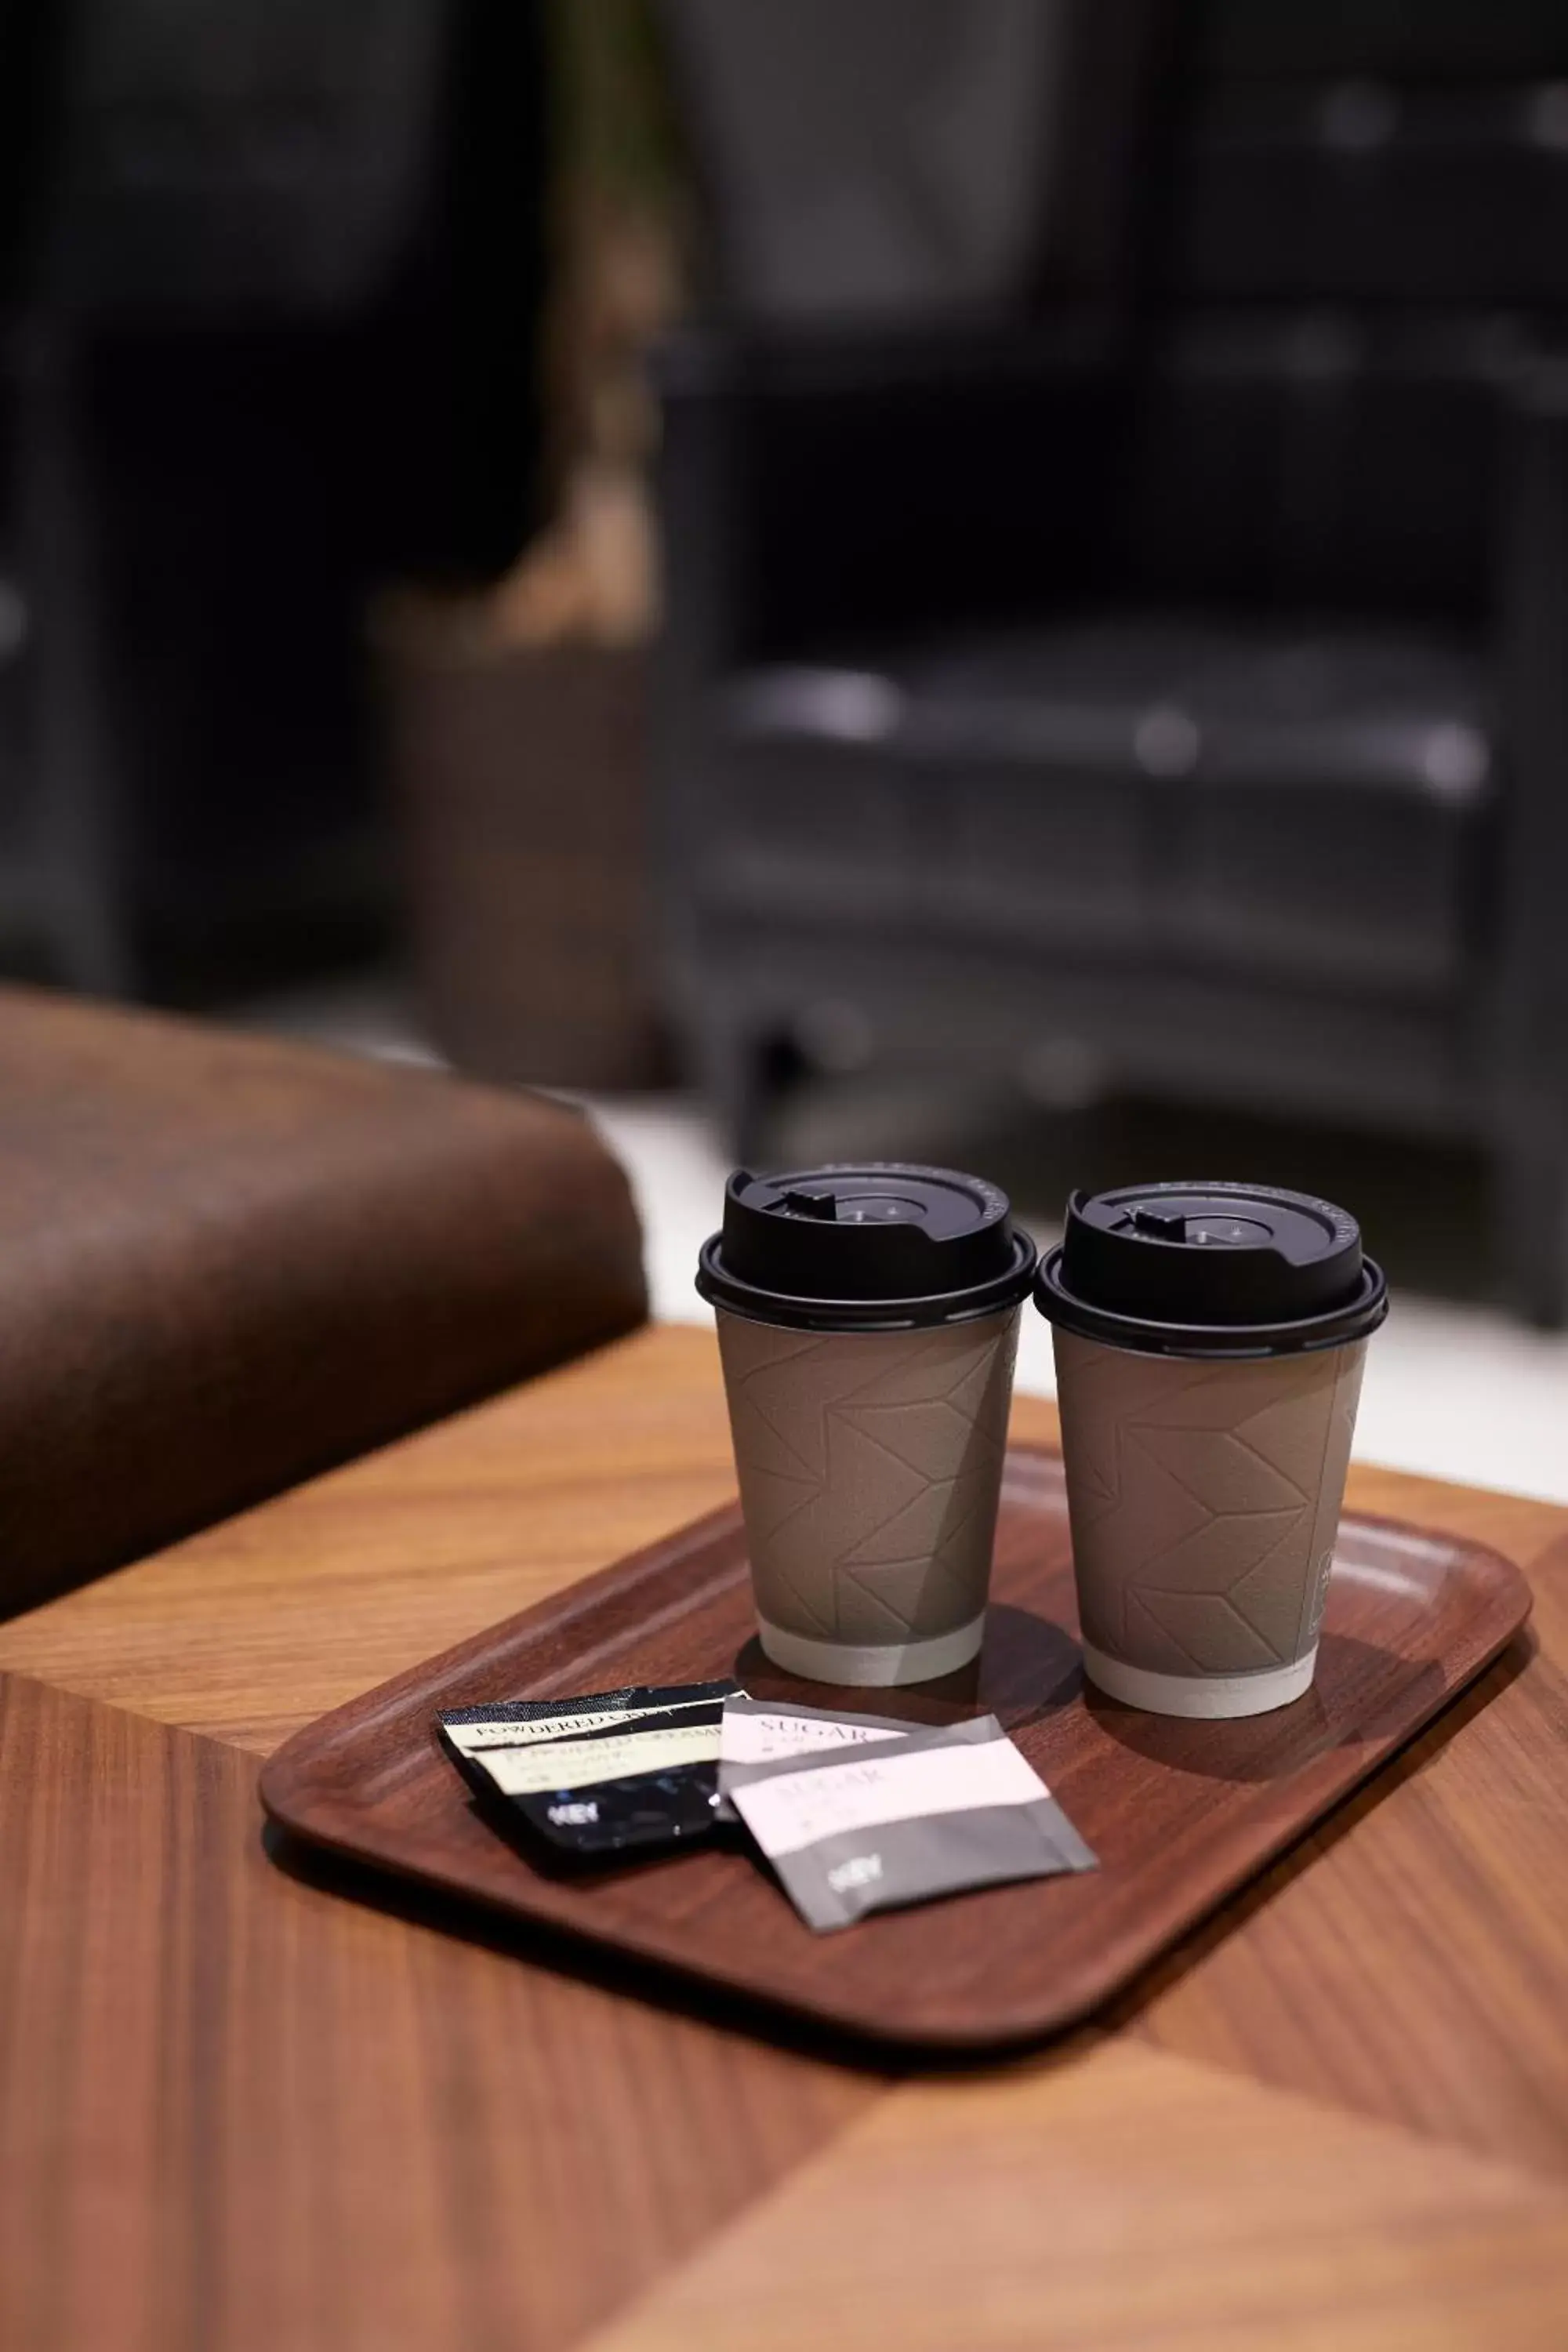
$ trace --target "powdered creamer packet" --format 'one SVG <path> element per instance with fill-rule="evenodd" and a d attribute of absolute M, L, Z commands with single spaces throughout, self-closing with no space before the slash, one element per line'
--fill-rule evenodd
<path fill-rule="evenodd" d="M 710 1834 L 720 1818 L 717 1780 L 722 1705 L 740 1686 L 724 1680 L 689 1685 L 628 1687 L 574 1699 L 509 1702 L 447 1711 L 437 1719 L 441 1739 L 495 1822 L 519 1822 L 563 1855 L 590 1861 L 682 1843 Z"/>

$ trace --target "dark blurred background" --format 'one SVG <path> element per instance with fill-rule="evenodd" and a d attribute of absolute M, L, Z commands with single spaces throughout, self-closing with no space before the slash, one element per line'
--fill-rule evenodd
<path fill-rule="evenodd" d="M 1560 1326 L 1568 1294 L 1568 9 L 1554 0 L 0 0 L 0 961 L 17 976 L 252 1016 L 356 990 L 403 1039 L 492 1077 L 705 1104 L 724 1150 L 758 1160 L 854 1149 L 980 1160 L 1047 1216 L 1072 1181 L 1215 1171 L 1309 1184 L 1351 1201 L 1403 1282 Z"/>

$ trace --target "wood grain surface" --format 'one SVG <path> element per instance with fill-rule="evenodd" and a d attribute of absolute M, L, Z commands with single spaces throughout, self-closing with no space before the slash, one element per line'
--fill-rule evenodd
<path fill-rule="evenodd" d="M 875 2082 L 636 2002 L 297 1882 L 263 1854 L 254 1761 L 222 1746 L 14 1677 L 0 1688 L 0 2338 L 5 2352 L 380 2352 L 387 2345 L 553 2347 L 571 2341 L 841 2128 L 875 2096 Z"/>
<path fill-rule="evenodd" d="M 1568 1685 L 1560 1665 L 1527 1643 L 1523 1659 L 1510 1654 L 1388 1769 L 1244 1897 L 1237 1913 L 1181 1953 L 1141 1993 L 1133 2030 L 1162 2047 L 1490 2151 L 1568 2173 Z"/>
<path fill-rule="evenodd" d="M 1558 2184 L 1140 2049 L 1111 2045 L 1003 2081 L 925 2084 L 899 2090 L 593 2344 L 603 2352 L 795 2352 L 805 2344 L 896 2346 L 908 2352 L 1269 2352 L 1478 2351 L 1560 2352 L 1568 2298 L 1568 2201 Z"/>
<path fill-rule="evenodd" d="M 1312 1692 L 1294 1706 L 1237 1723 L 1153 1718 L 1084 1690 L 1065 1486 L 1059 1457 L 1014 1449 L 1004 1477 L 985 1647 L 974 1667 L 888 1698 L 884 1709 L 919 1723 L 995 1712 L 1100 1859 L 1099 1870 L 989 1888 L 955 1902 L 878 1915 L 844 1937 L 813 1936 L 744 1852 L 714 1846 L 637 1869 L 562 1875 L 497 1836 L 434 1737 L 439 1710 L 485 1702 L 737 1675 L 755 1695 L 852 1706 L 864 1695 L 798 1682 L 771 1667 L 756 1645 L 743 1531 L 732 1508 L 710 1517 L 337 1711 L 292 1738 L 262 1772 L 262 1801 L 288 1829 L 349 1854 L 878 2041 L 982 2050 L 1057 2030 L 1090 2011 L 1374 1769 L 1510 1640 L 1531 1605 L 1523 1577 L 1499 1554 L 1381 1522 L 1349 1520 L 1342 1527 Z"/>
<path fill-rule="evenodd" d="M 1491 1545 L 1527 1569 L 1536 1598 L 1527 1644 L 1344 1809 L 1180 1952 L 1104 2045 L 1076 2043 L 1048 2066 L 901 2088 L 553 1973 L 543 1958 L 444 1937 L 426 1917 L 335 1899 L 267 1862 L 258 1844 L 253 1759 L 291 1728 L 724 1501 L 733 1491 L 715 1350 L 706 1332 L 650 1329 L 0 1628 L 0 1665 L 51 1686 L 8 1713 L 0 1787 L 0 2346 L 16 2352 L 251 2352 L 251 2346 L 574 2345 L 600 2322 L 626 2347 L 824 2341 L 962 2345 L 1468 2347 L 1568 2342 L 1561 2229 L 1568 1831 L 1568 1512 L 1534 1501 L 1354 1467 L 1351 1505 Z M 1050 1443 L 1050 1405 L 1020 1399 L 1015 1435 Z"/>
<path fill-rule="evenodd" d="M 734 1476 L 711 1338 L 696 1330 L 646 1331 L 389 1447 L 0 1627 L 0 1664 L 267 1754 L 287 1733 L 395 1674 L 680 1526 L 733 1495 Z"/>

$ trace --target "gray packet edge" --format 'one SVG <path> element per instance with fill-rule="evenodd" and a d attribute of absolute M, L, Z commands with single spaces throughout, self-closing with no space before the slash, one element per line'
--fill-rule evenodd
<path fill-rule="evenodd" d="M 1097 1869 L 1098 1861 L 1054 1800 L 1048 1797 L 1028 1804 L 923 1816 L 827 1838 L 772 1862 L 801 1916 L 817 1932 L 834 1932 L 875 1911 L 905 1907 L 987 1885 Z M 875 1875 L 858 1873 L 868 1858 L 876 1864 Z"/>

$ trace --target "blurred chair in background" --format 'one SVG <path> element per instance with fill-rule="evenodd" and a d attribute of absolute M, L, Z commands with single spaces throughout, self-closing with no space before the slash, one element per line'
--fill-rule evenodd
<path fill-rule="evenodd" d="M 985 0 L 971 13 L 937 0 L 859 0 L 850 8 L 822 0 L 737 12 L 722 0 L 669 0 L 663 12 L 707 182 L 726 310 L 754 323 L 819 325 L 831 319 L 893 323 L 1014 301 L 1034 278 L 1050 192 L 1067 176 L 1054 167 L 1064 122 L 1053 119 L 1049 95 L 1059 80 L 1068 20 L 1051 0 Z"/>
<path fill-rule="evenodd" d="M 1 226 L 9 398 L 2 458 L 11 487 L 8 572 L 29 647 L 8 787 L 7 959 L 96 989 L 187 995 L 286 975 L 384 934 L 390 900 L 385 828 L 374 787 L 363 660 L 363 606 L 380 580 L 408 572 L 496 573 L 510 562 L 530 519 L 540 162 L 534 10 L 500 0 L 391 0 L 371 11 L 336 0 L 0 0 L 11 146 Z"/>
<path fill-rule="evenodd" d="M 1568 1306 L 1568 929 L 1558 912 L 1568 856 L 1568 15 L 1538 0 L 1329 7 L 1284 0 L 1114 13 L 1075 0 L 1029 12 L 995 0 L 854 12 L 856 141 L 824 185 L 786 132 L 763 133 L 770 101 L 797 122 L 837 74 L 833 11 L 738 11 L 669 0 L 729 276 L 718 318 L 666 361 L 664 757 L 673 969 L 687 1043 L 749 1153 L 765 1119 L 771 1075 L 788 1063 L 995 1077 L 1060 1101 L 1121 1087 L 1482 1141 L 1497 1167 L 1499 1269 L 1516 1304 L 1549 1322 Z M 847 279 L 874 247 L 900 252 L 897 300 L 874 328 Z M 849 225 L 826 319 L 804 312 L 837 188 Z M 1040 124 L 1041 169 L 1019 173 L 1021 93 Z"/>

